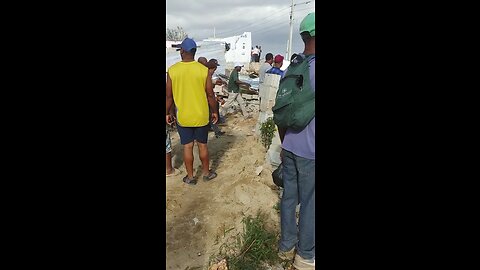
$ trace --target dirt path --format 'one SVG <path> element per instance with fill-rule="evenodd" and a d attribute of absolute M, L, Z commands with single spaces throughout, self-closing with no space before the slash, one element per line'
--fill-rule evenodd
<path fill-rule="evenodd" d="M 226 134 L 216 139 L 212 131 L 209 135 L 209 151 L 211 168 L 217 172 L 218 177 L 209 182 L 198 181 L 196 186 L 185 185 L 181 180 L 186 174 L 182 157 L 183 148 L 179 142 L 178 133 L 172 131 L 173 163 L 175 168 L 179 168 L 183 173 L 174 177 L 170 177 L 166 180 L 167 192 L 167 214 L 166 235 L 167 269 L 189 270 L 196 269 L 206 269 L 211 255 L 217 255 L 221 244 L 229 237 L 233 236 L 242 231 L 243 227 L 241 222 L 244 215 L 255 215 L 259 208 L 270 215 L 269 224 L 278 231 L 279 223 L 279 217 L 274 207 L 278 201 L 278 191 L 271 178 L 271 167 L 265 160 L 265 150 L 254 134 L 254 129 L 256 122 L 256 117 L 246 120 L 229 114 L 226 126 L 219 126 Z M 200 175 L 201 171 L 197 148 L 195 147 L 194 173 Z M 259 166 L 264 168 L 258 177 L 256 171 Z"/>

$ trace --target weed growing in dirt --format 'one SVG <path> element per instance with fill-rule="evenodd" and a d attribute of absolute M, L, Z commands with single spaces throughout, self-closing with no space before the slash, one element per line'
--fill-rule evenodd
<path fill-rule="evenodd" d="M 268 150 L 272 142 L 273 137 L 276 130 L 276 126 L 274 122 L 272 117 L 268 117 L 265 122 L 262 123 L 260 128 L 261 134 L 261 140 L 264 147 Z"/>
<path fill-rule="evenodd" d="M 265 226 L 266 215 L 259 211 L 255 217 L 249 216 L 243 218 L 242 222 L 244 226 L 243 234 L 237 236 L 236 243 L 223 244 L 220 250 L 220 254 L 227 259 L 229 270 L 258 270 L 265 269 L 265 264 L 273 265 L 281 261 L 280 260 L 277 255 L 278 235 L 274 232 L 268 231 Z"/>
<path fill-rule="evenodd" d="M 278 201 L 273 207 L 274 211 L 275 209 L 277 213 L 280 213 L 280 201 Z"/>

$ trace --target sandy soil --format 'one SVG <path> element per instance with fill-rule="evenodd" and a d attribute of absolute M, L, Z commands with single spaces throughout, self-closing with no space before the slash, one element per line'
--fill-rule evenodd
<path fill-rule="evenodd" d="M 271 176 L 271 167 L 266 160 L 266 152 L 253 130 L 256 123 L 256 116 L 245 121 L 238 115 L 227 115 L 227 122 L 225 126 L 219 126 L 226 134 L 216 139 L 212 131 L 209 135 L 209 140 L 208 144 L 211 168 L 219 175 L 208 183 L 200 179 L 194 187 L 181 182 L 186 173 L 183 163 L 182 153 L 183 148 L 179 141 L 178 133 L 171 131 L 174 167 L 183 171 L 180 175 L 167 178 L 166 183 L 167 190 L 166 259 L 167 269 L 191 270 L 196 269 L 207 269 L 210 258 L 218 254 L 220 245 L 243 230 L 241 221 L 244 215 L 255 215 L 259 208 L 269 215 L 269 227 L 279 232 L 279 216 L 274 208 L 279 200 L 277 187 L 273 184 Z M 198 157 L 198 151 L 195 146 L 194 172 L 198 177 L 201 173 L 201 163 Z M 257 176 L 256 171 L 262 165 L 263 171 Z"/>

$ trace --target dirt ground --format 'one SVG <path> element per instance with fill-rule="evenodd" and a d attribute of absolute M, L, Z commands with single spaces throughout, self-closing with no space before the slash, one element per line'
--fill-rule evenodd
<path fill-rule="evenodd" d="M 178 133 L 171 131 L 173 163 L 174 167 L 183 171 L 180 175 L 166 178 L 167 199 L 166 238 L 166 269 L 190 270 L 195 269 L 207 269 L 210 258 L 218 254 L 221 244 L 243 231 L 242 217 L 250 215 L 254 216 L 259 208 L 269 215 L 269 227 L 279 232 L 279 216 L 274 208 L 279 199 L 277 187 L 273 184 L 271 176 L 272 168 L 266 160 L 266 152 L 254 131 L 257 115 L 247 120 L 243 119 L 240 114 L 227 116 L 227 123 L 219 128 L 227 133 L 215 139 L 214 133 L 210 131 L 208 145 L 211 169 L 217 172 L 218 176 L 209 182 L 201 181 L 201 163 L 198 156 L 198 148 L 194 147 L 194 173 L 199 179 L 197 185 L 191 186 L 181 182 L 186 173 L 182 156 L 183 148 L 179 141 Z M 257 177 L 256 171 L 260 166 L 264 168 Z"/>

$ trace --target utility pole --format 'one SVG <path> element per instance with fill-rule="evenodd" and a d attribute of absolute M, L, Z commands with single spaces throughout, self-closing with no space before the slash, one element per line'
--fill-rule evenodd
<path fill-rule="evenodd" d="M 292 44 L 292 40 L 293 22 L 293 16 L 294 0 L 292 0 L 290 16 L 290 29 L 288 43 L 288 51 L 287 49 L 286 59 L 288 60 L 290 59 Z"/>
<path fill-rule="evenodd" d="M 289 60 L 292 53 L 291 51 L 292 45 L 293 41 L 292 43 L 293 24 L 293 10 L 294 6 L 303 4 L 307 4 L 311 2 L 312 1 L 307 1 L 302 3 L 294 4 L 294 0 L 292 0 L 290 16 L 290 29 L 288 43 L 286 58 L 288 60 Z"/>

